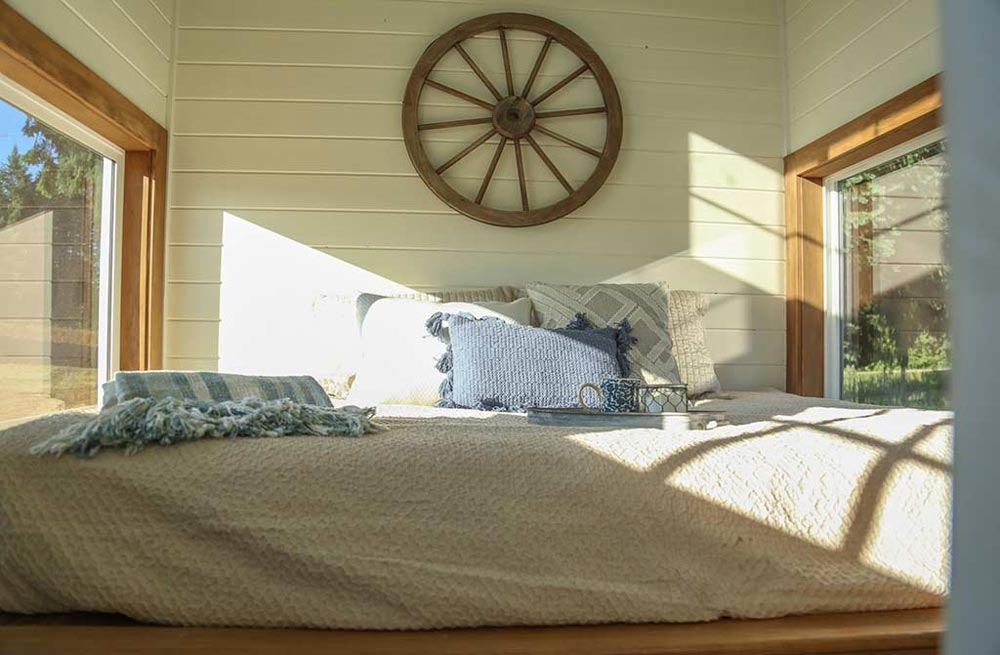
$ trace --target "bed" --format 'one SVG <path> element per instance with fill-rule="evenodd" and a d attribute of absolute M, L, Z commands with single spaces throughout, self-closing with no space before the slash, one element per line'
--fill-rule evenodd
<path fill-rule="evenodd" d="M 79 415 L 61 413 L 14 426 L 0 438 L 0 610 L 22 614 L 97 612 L 122 615 L 141 622 L 187 626 L 302 627 L 378 630 L 676 622 L 939 607 L 947 594 L 950 488 L 950 413 L 866 406 L 767 392 L 725 394 L 700 406 L 726 412 L 731 424 L 714 430 L 672 433 L 647 430 L 595 431 L 529 426 L 522 415 L 404 406 L 380 408 L 386 431 L 356 439 L 307 437 L 205 442 L 149 450 L 132 457 L 106 451 L 92 459 L 37 459 L 27 447 Z"/>

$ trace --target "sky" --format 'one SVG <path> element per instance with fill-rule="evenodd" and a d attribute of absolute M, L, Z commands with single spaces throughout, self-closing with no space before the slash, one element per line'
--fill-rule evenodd
<path fill-rule="evenodd" d="M 22 154 L 33 145 L 33 139 L 23 135 L 21 131 L 25 121 L 25 114 L 18 109 L 0 99 L 0 162 L 5 161 L 12 148 L 16 145 Z"/>

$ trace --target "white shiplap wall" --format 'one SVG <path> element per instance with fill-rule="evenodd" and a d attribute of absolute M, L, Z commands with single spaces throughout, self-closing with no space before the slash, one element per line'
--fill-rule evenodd
<path fill-rule="evenodd" d="M 179 368 L 216 368 L 230 338 L 270 339 L 266 349 L 282 349 L 281 299 L 307 288 L 306 302 L 367 286 L 466 287 L 530 282 L 666 281 L 713 294 L 709 339 L 725 386 L 784 385 L 784 247 L 782 165 L 783 143 L 779 1 L 751 0 L 544 0 L 496 2 L 465 0 L 178 0 L 176 71 L 172 125 L 171 210 L 168 219 L 166 365 Z M 537 13 L 562 23 L 588 40 L 609 66 L 621 92 L 625 114 L 624 147 L 611 179 L 585 207 L 553 223 L 523 230 L 488 226 L 454 214 L 427 189 L 410 166 L 400 135 L 400 98 L 410 69 L 430 40 L 465 19 L 500 9 Z M 233 304 L 256 306 L 266 325 L 225 323 Z M 467 173 L 456 172 L 456 183 L 478 183 L 491 148 L 469 157 Z M 486 61 L 497 42 L 477 38 L 470 48 L 499 83 L 498 59 Z M 438 115 L 468 115 L 468 108 L 444 95 L 430 95 Z M 531 194 L 543 194 L 554 185 L 530 154 Z M 459 60 L 444 76 L 455 84 L 482 94 Z M 553 148 L 553 157 L 574 178 L 587 173 L 569 151 Z M 594 142 L 596 124 L 571 118 L 563 131 Z M 441 153 L 457 151 L 462 134 L 438 134 L 430 147 Z M 521 76 L 526 75 L 538 43 L 518 40 Z M 514 189 L 509 160 L 498 171 L 497 188 Z M 580 102 L 592 82 L 584 80 L 562 102 Z M 234 301 L 231 286 L 254 277 L 254 286 Z"/>
<path fill-rule="evenodd" d="M 939 10 L 939 0 L 785 0 L 789 150 L 795 150 L 847 122 L 942 70 Z"/>
<path fill-rule="evenodd" d="M 174 0 L 6 0 L 9 5 L 109 83 L 162 125 L 167 125 L 173 34 Z"/>

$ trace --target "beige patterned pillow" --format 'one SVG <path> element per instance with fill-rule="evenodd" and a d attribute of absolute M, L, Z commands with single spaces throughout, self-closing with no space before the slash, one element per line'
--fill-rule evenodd
<path fill-rule="evenodd" d="M 681 378 L 673 355 L 668 313 L 668 291 L 664 285 L 647 283 L 627 284 L 602 284 L 569 286 L 534 283 L 526 287 L 542 327 L 549 328 L 565 327 L 578 313 L 583 313 L 598 327 L 613 325 L 625 320 L 631 324 L 632 334 L 638 341 L 628 353 L 633 375 L 639 377 L 648 384 L 678 382 Z"/>
<path fill-rule="evenodd" d="M 668 303 L 669 329 L 673 342 L 673 355 L 677 363 L 681 378 L 688 386 L 688 392 L 691 397 L 721 391 L 721 385 L 715 372 L 714 363 L 708 350 L 704 319 L 709 307 L 708 297 L 704 294 L 692 291 L 680 291 L 670 290 Z"/>

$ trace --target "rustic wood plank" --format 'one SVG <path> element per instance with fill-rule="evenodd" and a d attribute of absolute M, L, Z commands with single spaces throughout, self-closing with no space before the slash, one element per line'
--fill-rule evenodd
<path fill-rule="evenodd" d="M 536 107 L 588 70 L 590 66 L 583 64 L 567 75 L 548 89 L 531 102 Z"/>
<path fill-rule="evenodd" d="M 456 43 L 455 48 L 468 65 L 490 92 L 497 100 L 501 100 L 503 97 L 490 80 L 474 60 L 463 47 L 460 43 Z"/>
<path fill-rule="evenodd" d="M 475 200 L 476 204 L 480 204 L 484 198 L 503 152 L 507 142 L 506 137 L 501 136 L 500 140 L 492 158 Z"/>
<path fill-rule="evenodd" d="M 349 653 L 363 655 L 453 655 L 474 653 L 488 655 L 610 655 L 615 654 L 670 655 L 718 655 L 829 654 L 930 655 L 938 652 L 943 626 L 942 612 L 937 609 L 816 615 L 764 620 L 723 620 L 710 623 L 491 628 L 426 631 L 334 631 L 291 629 L 189 628 L 124 624 L 116 617 L 34 617 L 0 620 L 0 644 L 5 655 L 38 655 L 56 653 L 79 655 L 163 655 L 181 652 L 191 655 L 234 653 L 249 655 L 294 652 L 298 655 Z"/>
<path fill-rule="evenodd" d="M 142 267 L 144 235 L 144 226 L 148 223 L 150 206 L 148 201 L 152 179 L 152 159 L 149 150 L 127 151 L 125 159 L 123 188 L 124 196 L 121 224 L 121 266 L 123 271 L 139 271 Z M 139 370 L 144 357 L 144 332 L 142 307 L 146 293 L 137 274 L 122 277 L 120 289 L 121 340 L 120 353 L 120 365 L 123 370 Z"/>

